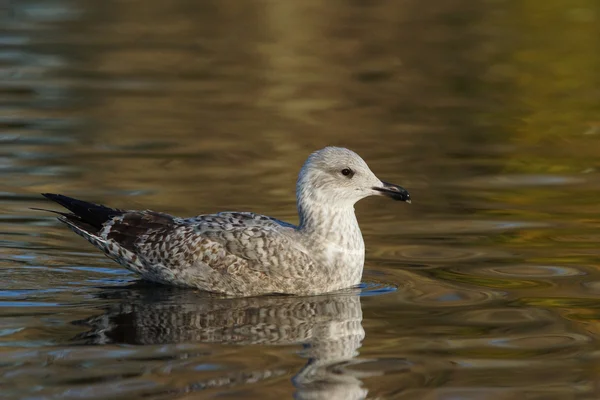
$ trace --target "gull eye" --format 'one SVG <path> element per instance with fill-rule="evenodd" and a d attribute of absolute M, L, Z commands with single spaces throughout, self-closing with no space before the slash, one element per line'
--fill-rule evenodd
<path fill-rule="evenodd" d="M 343 175 L 349 178 L 353 178 L 351 177 L 355 174 L 354 173 L 351 169 L 347 168 L 346 168 L 342 170 L 341 171 L 342 175 Z"/>

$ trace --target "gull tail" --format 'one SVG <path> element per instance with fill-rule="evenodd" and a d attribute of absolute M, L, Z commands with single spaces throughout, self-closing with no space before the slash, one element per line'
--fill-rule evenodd
<path fill-rule="evenodd" d="M 109 207 L 80 200 L 58 194 L 42 193 L 42 195 L 66 208 L 69 212 L 64 212 L 45 210 L 58 214 L 58 219 L 65 224 L 73 231 L 99 249 L 107 256 L 121 265 L 132 271 L 142 274 L 145 268 L 140 259 L 133 249 L 125 247 L 127 243 L 134 243 L 138 236 L 131 238 L 121 232 L 128 231 L 129 227 L 127 223 L 122 226 L 115 223 L 120 217 L 125 218 L 126 214 L 141 219 L 138 213 Z M 116 224 L 118 229 L 114 229 Z"/>
<path fill-rule="evenodd" d="M 102 229 L 105 223 L 115 217 L 125 213 L 125 211 L 104 206 L 72 198 L 64 195 L 48 193 L 42 193 L 43 196 L 59 204 L 71 212 L 66 213 L 48 210 L 44 210 L 59 214 L 58 220 L 68 225 L 77 233 L 85 237 L 88 235 L 97 236 Z"/>

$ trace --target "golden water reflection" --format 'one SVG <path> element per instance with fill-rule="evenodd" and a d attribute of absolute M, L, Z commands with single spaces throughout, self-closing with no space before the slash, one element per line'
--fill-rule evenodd
<path fill-rule="evenodd" d="M 93 398 L 290 398 L 413 398 L 568 399 L 598 398 L 598 268 L 600 112 L 599 3 L 590 0 L 537 2 L 532 0 L 416 2 L 307 1 L 137 0 L 11 0 L 0 15 L 0 350 L 0 385 L 9 399 L 30 396 Z M 28 209 L 48 206 L 37 193 L 60 192 L 123 208 L 146 208 L 186 215 L 236 209 L 263 212 L 295 223 L 294 184 L 299 167 L 310 152 L 331 143 L 357 149 L 378 176 L 409 188 L 414 202 L 406 207 L 372 198 L 356 205 L 368 251 L 361 296 L 250 300 L 234 305 L 158 289 L 129 288 L 136 277 L 111 263 L 45 214 Z"/>

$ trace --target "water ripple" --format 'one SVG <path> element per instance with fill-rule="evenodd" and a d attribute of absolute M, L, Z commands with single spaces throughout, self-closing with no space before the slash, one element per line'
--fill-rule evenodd
<path fill-rule="evenodd" d="M 482 261 L 490 259 L 507 258 L 512 256 L 508 253 L 494 249 L 482 249 L 441 246 L 441 244 L 436 246 L 432 245 L 403 245 L 388 246 L 380 245 L 371 252 L 373 258 L 380 260 L 392 260 L 399 263 L 434 265 L 450 263 L 458 263 L 466 261 Z"/>
<path fill-rule="evenodd" d="M 476 269 L 477 275 L 520 278 L 541 278 L 564 277 L 586 275 L 586 272 L 573 267 L 553 265 L 516 264 L 518 265 L 508 265 L 484 267 L 480 267 Z"/>
<path fill-rule="evenodd" d="M 482 176 L 468 180 L 463 180 L 459 183 L 463 186 L 481 188 L 489 187 L 492 188 L 508 188 L 525 187 L 548 186 L 573 185 L 584 183 L 585 179 L 580 177 L 560 175 L 540 174 L 520 174 L 518 175 L 506 175 Z"/>

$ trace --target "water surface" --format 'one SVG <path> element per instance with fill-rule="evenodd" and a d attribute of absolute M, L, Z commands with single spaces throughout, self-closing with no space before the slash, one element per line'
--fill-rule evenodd
<path fill-rule="evenodd" d="M 600 6 L 594 1 L 448 1 L 429 4 L 414 0 L 390 2 L 336 1 L 281 2 L 261 0 L 235 1 L 11 0 L 0 16 L 0 393 L 2 399 L 285 399 L 594 399 L 600 397 L 599 337 L 600 147 Z M 227 210 L 253 210 L 296 223 L 294 188 L 297 172 L 309 152 L 326 145 L 342 145 L 358 151 L 381 178 L 408 187 L 414 202 L 410 206 L 374 197 L 356 205 L 368 252 L 362 288 L 307 298 L 279 297 L 223 299 L 192 291 L 141 284 L 133 274 L 117 266 L 48 215 L 29 207 L 50 207 L 39 192 L 57 192 L 122 208 L 148 208 L 185 216 Z"/>

